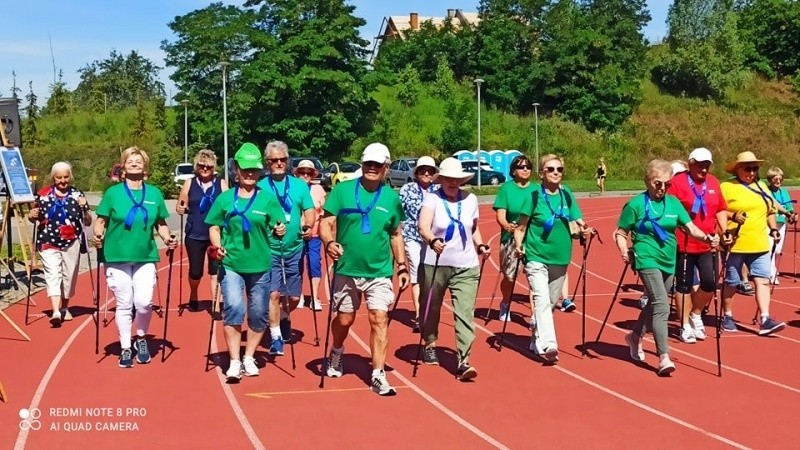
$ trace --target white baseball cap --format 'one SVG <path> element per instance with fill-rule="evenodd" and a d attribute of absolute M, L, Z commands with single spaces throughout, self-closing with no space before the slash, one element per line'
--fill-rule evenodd
<path fill-rule="evenodd" d="M 387 164 L 391 161 L 389 149 L 386 145 L 379 143 L 371 143 L 363 150 L 361 160 L 362 163 L 367 161 L 376 162 L 382 164 Z"/>
<path fill-rule="evenodd" d="M 706 148 L 703 147 L 692 150 L 687 159 L 691 162 L 692 160 L 696 162 L 705 162 L 705 161 L 713 163 L 712 154 L 710 150 Z"/>

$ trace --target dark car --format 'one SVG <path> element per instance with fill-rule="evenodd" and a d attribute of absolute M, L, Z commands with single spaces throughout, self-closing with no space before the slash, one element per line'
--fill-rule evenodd
<path fill-rule="evenodd" d="M 485 163 L 481 165 L 480 175 L 481 185 L 498 185 L 506 181 L 505 175 L 500 172 L 493 170 L 489 165 Z M 464 171 L 477 174 L 468 183 L 474 185 L 478 185 L 478 175 L 477 177 L 478 167 L 477 161 L 462 161 L 462 167 Z"/>

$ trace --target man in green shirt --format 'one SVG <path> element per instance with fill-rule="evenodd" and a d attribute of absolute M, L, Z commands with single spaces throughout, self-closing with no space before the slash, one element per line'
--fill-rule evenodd
<path fill-rule="evenodd" d="M 287 169 L 289 162 L 288 147 L 283 141 L 272 141 L 267 144 L 264 154 L 269 174 L 257 183 L 262 191 L 275 197 L 282 208 L 283 213 L 279 220 L 286 225 L 286 234 L 283 238 L 270 241 L 272 260 L 269 311 L 269 325 L 271 338 L 270 355 L 284 355 L 284 342 L 291 340 L 292 330 L 289 313 L 297 307 L 302 293 L 302 268 L 303 240 L 311 237 L 311 227 L 315 219 L 315 208 L 308 185 L 301 180 L 287 174 Z M 287 304 L 281 307 L 280 300 L 285 294 L 288 298 Z"/>
<path fill-rule="evenodd" d="M 388 342 L 388 310 L 394 299 L 392 280 L 394 259 L 398 261 L 398 275 L 401 291 L 408 286 L 409 279 L 400 225 L 405 216 L 397 193 L 383 185 L 390 161 L 389 149 L 379 142 L 366 146 L 362 156 L 363 177 L 339 183 L 332 191 L 324 206 L 324 216 L 320 228 L 320 234 L 327 253 L 336 263 L 333 280 L 333 297 L 330 308 L 336 308 L 337 313 L 331 324 L 333 343 L 331 351 L 323 369 L 328 377 L 340 377 L 343 373 L 343 345 L 363 297 L 366 301 L 371 328 L 370 341 L 373 368 L 371 386 L 372 390 L 382 396 L 396 395 L 396 391 L 387 381 L 384 368 Z"/>

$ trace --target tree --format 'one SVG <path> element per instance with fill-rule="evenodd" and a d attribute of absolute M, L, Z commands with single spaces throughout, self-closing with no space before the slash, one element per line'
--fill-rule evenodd
<path fill-rule="evenodd" d="M 738 13 L 738 27 L 745 56 L 745 64 L 761 73 L 771 77 L 775 75 L 790 76 L 800 70 L 800 42 L 797 38 L 800 33 L 800 2 L 787 0 L 752 0 L 738 2 L 736 9 Z"/>
<path fill-rule="evenodd" d="M 72 97 L 71 92 L 67 89 L 66 85 L 63 81 L 63 71 L 59 71 L 58 77 L 57 81 L 50 85 L 50 96 L 47 101 L 44 114 L 51 114 L 57 116 L 62 116 L 68 113 L 72 107 Z"/>
<path fill-rule="evenodd" d="M 448 99 L 453 96 L 455 89 L 455 82 L 454 73 L 449 64 L 445 58 L 441 58 L 439 61 L 436 72 L 436 77 L 433 84 L 433 94 L 440 99 Z"/>
<path fill-rule="evenodd" d="M 446 103 L 445 112 L 446 119 L 440 137 L 438 144 L 440 150 L 446 154 L 451 154 L 457 151 L 472 148 L 473 144 L 475 109 L 470 99 L 449 98 Z"/>
<path fill-rule="evenodd" d="M 398 83 L 399 89 L 397 92 L 397 97 L 400 102 L 407 107 L 415 105 L 419 98 L 422 87 L 418 72 L 411 65 L 407 65 L 400 73 L 398 77 Z"/>
<path fill-rule="evenodd" d="M 132 50 L 126 57 L 112 49 L 108 58 L 90 63 L 78 71 L 81 80 L 74 92 L 75 103 L 83 107 L 88 107 L 96 111 L 104 111 L 109 107 L 128 107 L 137 105 L 141 96 L 147 99 L 159 99 L 163 102 L 165 95 L 163 83 L 157 78 L 161 68 Z"/>
<path fill-rule="evenodd" d="M 22 122 L 23 130 L 22 136 L 23 136 L 24 145 L 29 146 L 36 146 L 40 139 L 38 133 L 39 108 L 37 104 L 38 97 L 36 95 L 33 90 L 32 81 L 29 81 L 29 92 L 25 97 L 27 103 L 24 109 L 25 117 L 24 121 Z"/>

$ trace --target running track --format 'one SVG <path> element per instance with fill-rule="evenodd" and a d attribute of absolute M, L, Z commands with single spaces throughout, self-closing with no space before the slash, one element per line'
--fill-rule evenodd
<path fill-rule="evenodd" d="M 207 311 L 177 315 L 178 282 L 173 283 L 168 339 L 174 350 L 163 364 L 156 355 L 151 364 L 123 371 L 116 366 L 119 349 L 114 321 L 101 328 L 99 355 L 95 355 L 89 276 L 82 273 L 75 302 L 79 316 L 55 330 L 41 314 L 50 311 L 43 292 L 35 296 L 34 321 L 25 328 L 33 342 L 24 342 L 4 321 L 0 321 L 1 377 L 11 401 L 0 405 L 0 448 L 179 448 L 251 447 L 256 448 L 406 448 L 416 442 L 443 449 L 492 448 L 795 448 L 794 428 L 800 412 L 800 377 L 794 360 L 800 349 L 800 284 L 793 282 L 794 235 L 790 233 L 781 263 L 783 274 L 773 296 L 772 314 L 790 325 L 778 336 L 764 338 L 747 331 L 722 336 L 723 377 L 717 377 L 714 338 L 692 345 L 680 343 L 674 336 L 678 326 L 671 322 L 671 353 L 678 369 L 671 378 L 656 377 L 657 358 L 651 338 L 645 342 L 649 367 L 632 364 L 623 337 L 638 314 L 636 290 L 622 291 L 599 344 L 589 346 L 589 356 L 581 356 L 581 312 L 586 306 L 586 340 L 594 341 L 623 267 L 610 236 L 625 198 L 580 199 L 586 219 L 601 232 L 605 244 L 593 243 L 589 257 L 586 304 L 578 298 L 578 312 L 555 314 L 561 355 L 559 366 L 544 366 L 529 354 L 527 322 L 530 312 L 522 292 L 527 292 L 524 276 L 518 279 L 514 321 L 508 326 L 504 349 L 499 352 L 494 345 L 503 325 L 496 320 L 482 321 L 497 279 L 498 230 L 488 205 L 481 207 L 483 237 L 492 244 L 493 258 L 486 264 L 476 309 L 477 336 L 471 360 L 480 373 L 473 383 L 456 382 L 452 314 L 444 313 L 439 344 L 442 367 L 421 366 L 416 377 L 411 374 L 419 335 L 410 333 L 410 292 L 405 292 L 390 330 L 389 379 L 398 389 L 398 396 L 384 399 L 369 391 L 368 324 L 362 311 L 346 344 L 345 377 L 326 380 L 325 389 L 318 389 L 322 347 L 315 347 L 312 314 L 307 308 L 293 313 L 297 370 L 291 369 L 291 352 L 274 360 L 260 347 L 261 376 L 226 385 L 219 366 L 204 372 L 210 320 Z M 755 305 L 753 299 L 736 296 L 736 319 L 749 329 Z M 41 410 L 39 430 L 20 430 L 19 410 Z M 211 357 L 226 369 L 227 355 L 217 322 Z M 151 352 L 160 345 L 164 319 L 153 316 Z M 569 289 L 574 288 L 582 254 L 576 245 Z M 161 266 L 158 298 L 166 302 L 166 261 Z M 24 323 L 24 303 L 5 310 L 18 323 Z M 318 317 L 320 338 L 324 342 L 326 308 Z M 92 417 L 87 413 L 104 408 L 112 417 Z M 114 307 L 102 284 L 100 300 Z M 125 421 L 134 431 L 112 431 Z M 635 284 L 635 277 L 629 273 L 624 283 Z M 713 338 L 713 325 L 706 328 Z"/>

